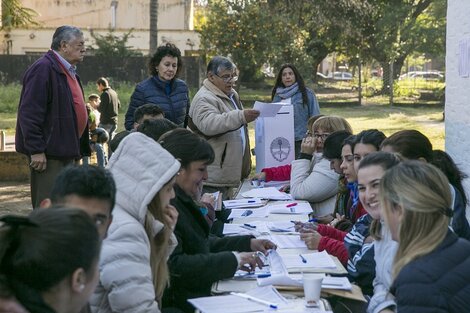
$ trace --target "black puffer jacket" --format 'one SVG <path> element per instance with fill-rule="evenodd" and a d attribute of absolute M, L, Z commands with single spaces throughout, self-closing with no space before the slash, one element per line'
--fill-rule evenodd
<path fill-rule="evenodd" d="M 434 251 L 407 264 L 399 273 L 391 288 L 391 293 L 395 295 L 397 304 L 398 312 L 403 313 L 459 313 L 470 312 L 470 242 L 466 240 L 458 238 L 453 232 L 449 231 L 445 239 Z"/>

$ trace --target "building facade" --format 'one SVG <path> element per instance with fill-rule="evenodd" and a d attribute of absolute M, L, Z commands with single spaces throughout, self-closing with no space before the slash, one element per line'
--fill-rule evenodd
<path fill-rule="evenodd" d="M 446 92 L 445 115 L 446 143 L 446 150 L 452 157 L 463 172 L 470 176 L 470 18 L 470 1 L 466 0 L 449 0 L 447 13 L 446 60 Z M 470 197 L 470 179 L 464 179 L 464 186 L 467 193 L 467 197 Z M 470 209 L 467 207 L 467 219 L 470 219 Z"/>
<path fill-rule="evenodd" d="M 79 27 L 83 30 L 88 46 L 93 46 L 94 41 L 90 33 L 105 35 L 112 29 L 115 35 L 120 36 L 132 30 L 127 45 L 147 55 L 149 50 L 150 0 L 21 0 L 24 7 L 31 8 L 39 14 L 37 20 L 41 26 L 27 29 L 17 29 L 10 31 L 4 31 L 1 53 L 6 54 L 31 54 L 42 53 L 49 49 L 53 32 L 59 25 L 73 25 Z M 199 49 L 199 36 L 194 30 L 193 20 L 194 6 L 193 0 L 158 0 L 158 45 L 168 42 L 174 43 L 181 51 L 183 55 L 191 55 Z"/>

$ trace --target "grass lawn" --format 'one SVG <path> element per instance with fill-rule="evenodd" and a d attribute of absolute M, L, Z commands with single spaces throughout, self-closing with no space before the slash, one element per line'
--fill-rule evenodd
<path fill-rule="evenodd" d="M 348 120 L 356 133 L 364 129 L 375 128 L 381 130 L 387 135 L 402 129 L 417 129 L 429 137 L 435 149 L 444 149 L 444 123 L 442 119 L 442 108 L 434 103 L 430 105 L 416 105 L 416 99 L 396 98 L 397 102 L 408 104 L 406 105 L 391 107 L 387 105 L 387 98 L 379 96 L 364 99 L 362 106 L 338 105 L 334 107 L 329 105 L 330 101 L 336 103 L 357 101 L 357 94 L 351 91 L 349 86 L 343 84 L 334 88 L 330 86 L 318 86 L 314 88 L 319 99 L 322 114 L 342 116 Z M 14 134 L 16 119 L 16 110 L 21 87 L 18 83 L 0 87 L 0 129 L 6 130 L 9 135 Z M 120 97 L 122 104 L 119 116 L 118 132 L 123 130 L 124 115 L 127 110 L 129 99 L 135 85 L 127 83 L 119 83 L 114 86 Z M 262 90 L 247 89 L 242 87 L 239 92 L 246 105 L 250 106 L 254 100 L 269 101 L 271 90 L 267 88 Z M 89 84 L 84 87 L 86 95 L 97 92 L 95 84 Z M 254 138 L 253 123 L 250 123 L 250 140 L 254 146 Z M 192 95 L 196 92 L 191 90 Z"/>

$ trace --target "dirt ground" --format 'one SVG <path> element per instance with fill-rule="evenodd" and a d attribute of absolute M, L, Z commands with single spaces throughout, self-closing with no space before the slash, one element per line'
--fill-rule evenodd
<path fill-rule="evenodd" d="M 16 182 L 0 182 L 0 215 L 11 214 L 23 214 L 25 215 L 31 212 L 32 208 L 30 194 L 30 185 L 28 181 Z"/>

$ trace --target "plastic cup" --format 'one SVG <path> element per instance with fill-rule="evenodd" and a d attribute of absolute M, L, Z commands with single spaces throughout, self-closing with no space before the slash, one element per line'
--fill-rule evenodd
<path fill-rule="evenodd" d="M 325 275 L 319 274 L 303 273 L 303 283 L 305 299 L 305 303 L 306 307 L 318 307 L 319 305 L 321 290 L 322 281 Z"/>

